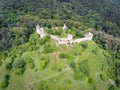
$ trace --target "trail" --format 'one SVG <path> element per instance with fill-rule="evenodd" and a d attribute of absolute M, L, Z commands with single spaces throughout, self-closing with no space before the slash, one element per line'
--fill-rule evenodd
<path fill-rule="evenodd" d="M 37 80 L 31 83 L 30 85 L 33 85 L 35 83 L 40 82 L 44 80 L 47 80 L 51 78 L 61 74 L 67 71 L 68 70 L 70 70 L 69 66 L 68 68 L 67 68 L 64 70 L 58 73 L 52 75 L 48 77 L 44 78 L 40 80 Z"/>

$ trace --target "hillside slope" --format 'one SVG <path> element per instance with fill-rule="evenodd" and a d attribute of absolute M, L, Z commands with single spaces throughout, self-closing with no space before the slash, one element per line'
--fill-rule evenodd
<path fill-rule="evenodd" d="M 31 35 L 31 36 L 28 43 L 21 45 L 20 46 L 13 49 L 7 56 L 3 55 L 1 55 L 2 61 L 2 66 L 0 66 L 0 73 L 1 73 L 0 77 L 0 81 L 2 82 L 7 79 L 9 83 L 8 87 L 4 90 L 54 90 L 81 90 L 79 89 L 86 90 L 107 90 L 114 86 L 115 84 L 113 80 L 111 79 L 111 75 L 114 71 L 109 71 L 111 67 L 110 67 L 108 63 L 109 61 L 109 64 L 112 59 L 110 55 L 105 51 L 100 48 L 94 41 L 86 41 L 70 46 L 61 45 L 57 47 L 56 46 L 53 40 L 52 40 L 48 37 L 41 39 L 40 40 L 39 36 L 35 33 Z"/>

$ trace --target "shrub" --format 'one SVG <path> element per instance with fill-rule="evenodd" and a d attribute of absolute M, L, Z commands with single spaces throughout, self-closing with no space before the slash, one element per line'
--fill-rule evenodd
<path fill-rule="evenodd" d="M 40 62 L 40 69 L 45 69 L 48 63 L 46 60 L 44 60 Z"/>
<path fill-rule="evenodd" d="M 96 55 L 97 55 L 97 50 L 99 49 L 95 48 L 97 49 L 93 49 L 92 52 L 93 53 Z"/>
<path fill-rule="evenodd" d="M 1 88 L 5 88 L 9 85 L 9 81 L 5 80 L 1 82 L 0 86 Z"/>
<path fill-rule="evenodd" d="M 0 66 L 2 66 L 2 61 L 0 59 Z"/>
<path fill-rule="evenodd" d="M 105 73 L 101 73 L 100 76 L 101 80 L 105 81 L 107 79 L 107 75 Z"/>
<path fill-rule="evenodd" d="M 46 68 L 47 64 L 49 63 L 50 59 L 49 57 L 45 55 L 45 56 L 41 58 L 40 67 L 40 69 L 42 69 Z"/>
<path fill-rule="evenodd" d="M 79 80 L 81 76 L 81 73 L 79 72 L 75 72 L 74 74 L 74 78 L 75 80 Z"/>
<path fill-rule="evenodd" d="M 71 61 L 70 66 L 75 72 L 76 66 L 74 62 L 72 62 Z"/>
<path fill-rule="evenodd" d="M 15 70 L 15 74 L 18 75 L 22 75 L 24 73 L 25 69 L 26 68 L 18 68 Z"/>
<path fill-rule="evenodd" d="M 85 50 L 87 48 L 87 44 L 81 44 L 81 45 Z"/>
<path fill-rule="evenodd" d="M 68 54 L 64 53 L 61 53 L 59 56 L 59 58 L 62 58 L 60 59 L 65 58 L 69 58 Z"/>
<path fill-rule="evenodd" d="M 93 84 L 94 82 L 93 78 L 89 78 L 88 81 L 89 84 Z"/>
<path fill-rule="evenodd" d="M 8 69 L 8 71 L 11 70 L 13 68 L 12 65 L 12 63 L 7 63 L 5 67 L 7 71 Z"/>
<path fill-rule="evenodd" d="M 22 75 L 23 74 L 25 70 L 26 62 L 23 60 L 19 60 L 14 64 L 15 70 L 15 74 L 20 75 Z"/>
<path fill-rule="evenodd" d="M 50 53 L 54 51 L 54 47 L 49 44 L 48 44 L 44 46 L 44 53 Z"/>
<path fill-rule="evenodd" d="M 34 45 L 33 50 L 38 50 L 39 48 L 39 46 L 35 46 Z"/>
<path fill-rule="evenodd" d="M 31 70 L 32 69 L 35 67 L 35 64 L 31 62 L 31 63 L 28 64 L 28 66 Z"/>
<path fill-rule="evenodd" d="M 15 63 L 14 67 L 15 65 L 15 68 L 24 68 L 26 66 L 26 62 L 23 60 L 19 60 Z"/>
<path fill-rule="evenodd" d="M 79 63 L 79 69 L 84 75 L 89 76 L 89 71 L 88 60 L 84 60 L 84 61 Z"/>
<path fill-rule="evenodd" d="M 7 73 L 4 77 L 5 80 L 9 80 L 10 78 L 10 77 Z"/>
<path fill-rule="evenodd" d="M 40 39 L 39 41 L 39 45 L 44 45 L 45 43 L 50 41 L 50 36 L 46 35 L 48 36 L 44 36 L 46 37 Z"/>

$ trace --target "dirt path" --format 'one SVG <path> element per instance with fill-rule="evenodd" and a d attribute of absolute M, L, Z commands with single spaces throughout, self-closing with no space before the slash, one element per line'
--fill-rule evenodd
<path fill-rule="evenodd" d="M 31 85 L 35 83 L 40 82 L 44 80 L 47 80 L 51 78 L 61 74 L 71 69 L 69 67 L 64 70 L 58 73 L 52 75 L 48 77 L 44 78 L 40 80 L 37 80 L 31 83 Z"/>

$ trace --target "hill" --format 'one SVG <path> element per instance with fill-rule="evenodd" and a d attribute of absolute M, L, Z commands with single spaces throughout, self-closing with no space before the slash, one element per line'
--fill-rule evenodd
<path fill-rule="evenodd" d="M 82 89 L 89 90 L 119 90 L 120 86 L 120 21 L 120 4 L 119 0 L 10 0 L 4 1 L 6 0 L 0 0 L 0 90 L 32 90 L 54 90 L 52 89 L 59 90 L 74 90 L 72 89 L 78 90 Z M 94 34 L 93 41 L 87 41 L 67 46 L 64 45 L 56 46 L 54 41 L 50 39 L 49 35 L 43 38 L 38 38 L 40 37 L 36 34 L 35 25 L 39 25 L 45 28 L 45 31 L 49 34 L 56 35 L 62 37 L 66 37 L 68 33 L 72 34 L 74 39 L 77 38 L 83 37 L 84 33 L 89 31 Z M 64 23 L 68 26 L 68 30 L 64 31 L 60 28 L 55 30 L 56 27 L 63 27 Z"/>
<path fill-rule="evenodd" d="M 107 90 L 111 88 L 115 88 L 115 83 L 112 77 L 113 71 L 110 71 L 110 64 L 109 64 L 112 60 L 112 59 L 109 53 L 102 49 L 93 41 L 86 41 L 72 45 L 66 47 L 65 45 L 56 46 L 53 40 L 52 41 L 49 37 L 45 37 L 41 39 L 40 40 L 39 36 L 35 33 L 31 35 L 28 43 L 21 45 L 18 47 L 16 47 L 6 55 L 1 55 L 2 61 L 2 66 L 0 66 L 0 74 L 1 72 L 0 79 L 1 83 L 5 84 L 4 81 L 8 81 L 5 83 L 9 84 L 7 88 L 5 90 L 34 90 L 74 90 L 78 90 L 82 89 L 87 90 Z M 2 89 L 6 85 L 1 85 Z"/>

